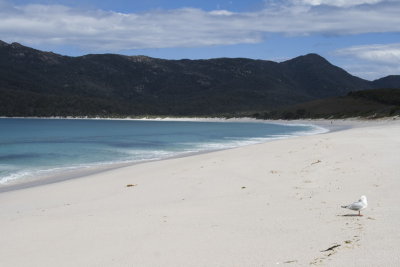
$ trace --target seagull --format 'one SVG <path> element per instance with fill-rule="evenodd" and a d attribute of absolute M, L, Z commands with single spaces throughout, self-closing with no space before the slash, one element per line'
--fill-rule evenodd
<path fill-rule="evenodd" d="M 366 195 L 365 197 L 364 195 L 360 197 L 360 198 L 357 202 L 351 203 L 353 204 L 341 206 L 342 208 L 346 208 L 352 210 L 358 211 L 360 213 L 357 215 L 361 216 L 360 211 L 364 209 L 368 206 L 367 201 Z"/>

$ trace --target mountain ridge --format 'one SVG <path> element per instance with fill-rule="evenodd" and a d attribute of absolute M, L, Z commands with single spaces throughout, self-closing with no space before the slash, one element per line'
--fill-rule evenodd
<path fill-rule="evenodd" d="M 329 97 L 343 95 L 353 91 L 376 88 L 381 82 L 372 82 L 356 77 L 333 65 L 317 54 L 309 54 L 279 63 L 271 61 L 242 58 L 221 58 L 197 60 L 184 59 L 174 60 L 158 59 L 145 56 L 130 56 L 114 54 L 90 54 L 77 57 L 65 56 L 50 52 L 44 52 L 15 43 L 9 44 L 0 41 L 0 116 L 129 116 L 152 115 L 207 115 L 230 114 L 268 109 Z M 389 80 L 397 86 L 396 76 Z"/>

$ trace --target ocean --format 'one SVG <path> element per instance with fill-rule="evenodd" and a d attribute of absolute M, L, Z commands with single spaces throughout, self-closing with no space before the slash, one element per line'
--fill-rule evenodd
<path fill-rule="evenodd" d="M 138 162 L 163 159 L 176 156 L 183 156 L 195 153 L 224 149 L 265 142 L 271 140 L 323 132 L 327 130 L 311 125 L 285 125 L 257 122 L 215 122 L 193 121 L 139 120 L 62 119 L 21 119 L 1 118 L 0 123 L 0 186 L 21 182 L 70 170 L 77 170 L 99 166 Z"/>

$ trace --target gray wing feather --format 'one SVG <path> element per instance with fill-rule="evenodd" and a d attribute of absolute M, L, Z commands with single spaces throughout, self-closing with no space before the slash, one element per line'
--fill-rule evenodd
<path fill-rule="evenodd" d="M 356 202 L 351 204 L 346 208 L 353 210 L 359 210 L 363 208 L 364 207 L 363 203 L 359 202 Z"/>

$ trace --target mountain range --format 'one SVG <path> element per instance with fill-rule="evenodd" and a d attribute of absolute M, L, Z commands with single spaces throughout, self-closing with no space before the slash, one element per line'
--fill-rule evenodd
<path fill-rule="evenodd" d="M 36 50 L 17 43 L 10 44 L 0 41 L 0 116 L 99 116 L 103 117 L 122 116 L 168 115 L 177 116 L 215 116 L 227 114 L 232 115 L 251 112 L 263 111 L 319 99 L 345 95 L 354 91 L 377 88 L 400 88 L 400 75 L 386 77 L 373 81 L 369 81 L 356 77 L 333 65 L 317 54 L 309 54 L 279 63 L 271 61 L 240 58 L 220 58 L 204 60 L 169 60 L 140 56 L 129 56 L 113 54 L 92 54 L 76 57 L 72 57 Z"/>

